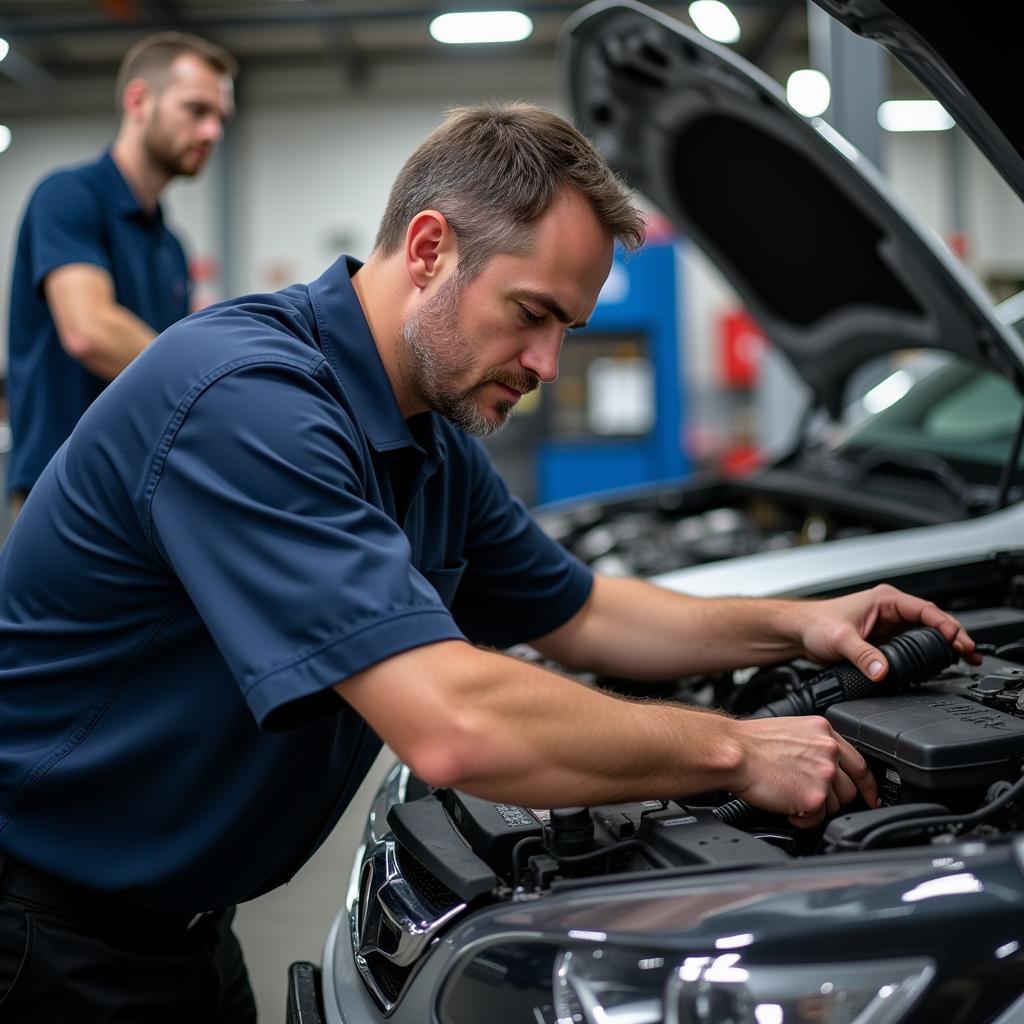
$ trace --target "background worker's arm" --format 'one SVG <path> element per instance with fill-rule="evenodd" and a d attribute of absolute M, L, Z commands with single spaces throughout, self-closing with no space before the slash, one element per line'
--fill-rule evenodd
<path fill-rule="evenodd" d="M 62 347 L 94 374 L 109 380 L 117 376 L 156 336 L 156 332 L 140 318 L 116 301 L 113 281 L 109 273 L 101 267 L 85 263 L 74 263 L 59 267 L 47 274 L 43 285 L 45 297 L 52 315 Z"/>
<path fill-rule="evenodd" d="M 872 805 L 876 800 L 875 787 L 862 758 L 819 717 L 736 721 L 717 714 L 666 704 L 632 702 L 594 690 L 538 667 L 455 640 L 407 650 L 355 675 L 335 687 L 416 774 L 432 785 L 457 787 L 490 799 L 541 807 L 599 804 L 647 798 L 671 798 L 713 789 L 727 789 L 762 807 L 801 818 L 799 824 L 812 824 L 860 791 Z"/>
<path fill-rule="evenodd" d="M 564 626 L 531 643 L 542 653 L 569 668 L 648 680 L 670 679 L 702 672 L 766 664 L 804 655 L 823 662 L 849 660 L 868 677 L 880 680 L 888 669 L 883 655 L 868 637 L 880 641 L 909 626 L 924 625 L 939 629 L 961 657 L 974 659 L 974 644 L 956 619 L 933 604 L 885 585 L 830 600 L 815 601 L 748 598 L 697 598 L 674 593 L 639 580 L 597 576 L 588 602 Z"/>

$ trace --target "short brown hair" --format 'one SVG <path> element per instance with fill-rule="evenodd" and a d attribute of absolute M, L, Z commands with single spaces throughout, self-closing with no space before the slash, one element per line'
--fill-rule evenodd
<path fill-rule="evenodd" d="M 201 59 L 216 72 L 236 79 L 239 69 L 237 62 L 227 50 L 196 35 L 178 32 L 161 32 L 144 38 L 133 46 L 123 58 L 117 76 L 115 90 L 115 100 L 119 113 L 122 109 L 124 89 L 132 79 L 143 78 L 157 90 L 161 88 L 170 67 L 181 54 L 191 54 Z"/>
<path fill-rule="evenodd" d="M 645 221 L 633 204 L 630 190 L 619 181 L 591 142 L 566 120 L 542 108 L 522 103 L 457 108 L 412 154 L 393 185 L 374 247 L 385 258 L 401 248 L 410 221 L 420 211 L 434 208 L 447 218 L 459 245 L 459 271 L 462 279 L 471 279 L 494 254 L 521 251 L 529 241 L 531 224 L 546 211 L 564 188 L 575 189 L 588 201 L 601 225 L 628 250 L 638 248 L 644 240 Z"/>

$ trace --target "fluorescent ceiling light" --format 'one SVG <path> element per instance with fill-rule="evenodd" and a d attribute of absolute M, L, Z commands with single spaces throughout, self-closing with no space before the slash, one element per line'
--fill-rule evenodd
<path fill-rule="evenodd" d="M 517 11 L 456 12 L 443 14 L 433 19 L 429 27 L 430 35 L 439 42 L 451 44 L 512 42 L 526 39 L 533 31 L 533 21 L 526 15 Z"/>
<path fill-rule="evenodd" d="M 951 129 L 956 123 L 937 100 L 891 100 L 882 103 L 878 109 L 877 118 L 879 125 L 884 129 L 891 132 L 922 131 L 939 131 Z"/>
<path fill-rule="evenodd" d="M 2 61 L 8 54 L 10 47 L 8 41 L 4 38 L 0 36 L 0 61 Z"/>
<path fill-rule="evenodd" d="M 12 139 L 12 134 L 10 128 L 4 124 L 0 124 L 0 153 L 5 152 L 10 146 Z"/>
<path fill-rule="evenodd" d="M 688 12 L 691 19 L 699 31 L 715 41 L 730 44 L 738 41 L 741 34 L 739 23 L 729 8 L 720 0 L 695 0 L 689 5 Z"/>
<path fill-rule="evenodd" d="M 799 113 L 807 117 L 815 117 L 824 113 L 830 102 L 830 83 L 826 75 L 815 69 L 801 69 L 792 73 L 786 81 L 786 94 L 789 105 Z"/>

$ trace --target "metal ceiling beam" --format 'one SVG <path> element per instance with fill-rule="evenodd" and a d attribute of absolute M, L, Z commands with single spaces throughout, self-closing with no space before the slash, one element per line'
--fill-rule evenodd
<path fill-rule="evenodd" d="M 312 59 L 333 61 L 350 89 L 365 82 L 372 65 L 391 61 L 431 63 L 443 53 L 447 63 L 462 58 L 500 61 L 550 57 L 551 42 L 536 39 L 510 47 L 500 45 L 471 47 L 472 55 L 457 47 L 434 47 L 424 38 L 424 45 L 362 49 L 355 45 L 353 29 L 360 24 L 385 24 L 389 22 L 422 22 L 437 10 L 436 6 L 405 4 L 388 8 L 366 5 L 359 9 L 285 5 L 275 11 L 245 14 L 243 3 L 233 9 L 189 11 L 171 0 L 91 0 L 95 18 L 58 18 L 0 9 L 0 33 L 34 51 L 44 42 L 57 43 L 70 36 L 67 55 L 51 48 L 42 66 L 26 57 L 23 46 L 19 61 L 12 54 L 0 71 L 23 88 L 36 93 L 49 91 L 62 79 L 95 75 L 109 76 L 114 61 L 76 61 L 73 46 L 74 37 L 116 36 L 120 33 L 136 34 L 164 29 L 192 31 L 229 44 L 232 29 L 263 29 L 273 32 L 290 25 L 318 28 L 325 56 L 312 55 Z M 775 45 L 791 10 L 803 0 L 749 0 L 734 7 L 775 8 L 767 28 L 737 49 L 756 61 L 759 53 Z M 279 51 L 245 57 L 245 70 L 293 65 L 311 60 L 310 48 L 302 47 L 283 54 Z M 550 3 L 528 3 L 522 9 L 536 18 L 571 14 L 582 4 L 555 0 Z M 657 5 L 665 12 L 685 19 L 686 3 L 664 3 Z"/>
<path fill-rule="evenodd" d="M 173 5 L 162 0 L 140 0 L 142 10 L 146 19 L 156 27 L 170 30 L 183 31 L 188 30 L 188 25 Z"/>
<path fill-rule="evenodd" d="M 49 72 L 12 47 L 4 60 L 0 64 L 0 75 L 5 76 L 23 88 L 34 93 L 44 93 L 49 91 L 55 86 L 55 79 Z"/>
<path fill-rule="evenodd" d="M 16 16 L 9 16 L 5 19 L 0 19 L 0 35 L 13 44 L 4 60 L 0 61 L 0 77 L 5 76 L 30 92 L 39 93 L 48 91 L 53 85 L 52 76 L 40 65 L 16 47 L 18 30 L 23 24 L 23 20 Z"/>
<path fill-rule="evenodd" d="M 331 25 L 326 28 L 324 33 L 327 46 L 326 58 L 341 75 L 343 85 L 356 90 L 367 83 L 369 75 L 369 63 L 367 55 L 358 48 L 349 25 Z M 252 63 L 246 60 L 247 67 L 252 69 Z"/>
<path fill-rule="evenodd" d="M 359 58 L 368 70 L 375 65 L 404 64 L 432 64 L 443 61 L 447 66 L 457 67 L 460 62 L 474 64 L 483 61 L 490 63 L 513 63 L 538 59 L 551 60 L 551 47 L 542 43 L 521 43 L 512 48 L 499 44 L 474 46 L 470 49 L 441 47 L 376 48 L 371 51 L 360 51 Z M 246 55 L 244 62 L 246 71 L 302 69 L 327 63 L 337 67 L 337 61 L 350 61 L 352 57 L 332 47 L 316 54 L 305 48 L 288 51 Z M 75 76 L 81 80 L 110 79 L 110 62 L 91 61 L 87 64 L 54 62 L 52 69 L 59 78 Z"/>
<path fill-rule="evenodd" d="M 200 11 L 177 15 L 179 23 L 195 31 L 226 30 L 237 28 L 278 28 L 283 25 L 318 25 L 372 23 L 406 20 L 421 20 L 435 13 L 436 8 L 423 6 L 387 8 L 371 6 L 356 10 L 340 10 L 317 7 L 296 7 L 291 4 L 287 10 L 247 14 Z M 63 19 L 46 16 L 8 25 L 0 17 L 0 33 L 12 38 L 27 38 L 43 35 L 104 33 L 145 29 L 157 29 L 162 26 L 145 9 L 152 5 L 148 2 L 143 4 L 143 18 L 129 22 L 102 19 Z M 580 9 L 580 2 L 556 2 L 542 5 L 520 4 L 516 8 L 531 16 L 538 17 L 554 14 L 567 15 Z M 744 7 L 790 7 L 799 4 L 801 0 L 747 0 L 742 4 L 733 4 L 739 11 Z M 661 8 L 680 9 L 680 4 L 661 4 Z M 151 0 L 159 7 L 167 7 L 159 0 Z"/>
<path fill-rule="evenodd" d="M 136 25 L 143 21 L 151 22 L 154 27 L 179 30 L 183 27 L 183 21 L 172 5 L 164 0 L 93 0 L 93 5 L 98 8 L 102 17 L 115 24 Z"/>

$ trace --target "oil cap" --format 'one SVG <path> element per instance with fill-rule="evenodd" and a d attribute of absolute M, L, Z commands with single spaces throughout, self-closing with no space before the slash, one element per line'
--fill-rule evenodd
<path fill-rule="evenodd" d="M 567 807 L 551 809 L 549 832 L 549 851 L 556 857 L 568 857 L 588 852 L 594 847 L 594 823 L 588 807 Z"/>

